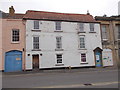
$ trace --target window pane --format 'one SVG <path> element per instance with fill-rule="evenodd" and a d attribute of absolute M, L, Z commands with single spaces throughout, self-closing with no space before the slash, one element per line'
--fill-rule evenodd
<path fill-rule="evenodd" d="M 118 25 L 118 39 L 120 39 L 120 25 Z"/>
<path fill-rule="evenodd" d="M 39 29 L 39 21 L 34 21 L 34 29 Z"/>
<path fill-rule="evenodd" d="M 57 57 L 57 63 L 62 63 L 62 54 L 58 54 L 56 55 Z"/>
<path fill-rule="evenodd" d="M 80 31 L 84 31 L 84 23 L 80 23 L 79 25 Z"/>
<path fill-rule="evenodd" d="M 80 37 L 80 48 L 85 48 L 85 41 L 84 37 Z"/>
<path fill-rule="evenodd" d="M 56 30 L 61 30 L 61 22 L 56 22 Z"/>
<path fill-rule="evenodd" d="M 56 37 L 56 48 L 58 49 L 62 48 L 62 42 L 61 37 Z"/>
<path fill-rule="evenodd" d="M 90 31 L 94 31 L 94 24 L 92 23 L 90 23 Z"/>
<path fill-rule="evenodd" d="M 103 25 L 102 26 L 102 39 L 107 39 L 107 26 Z"/>
<path fill-rule="evenodd" d="M 39 37 L 33 37 L 33 49 L 39 49 Z"/>
<path fill-rule="evenodd" d="M 81 62 L 86 62 L 86 54 L 81 54 Z"/>
<path fill-rule="evenodd" d="M 16 30 L 12 30 L 12 41 L 14 42 L 18 42 L 19 40 L 19 30 L 17 28 Z"/>

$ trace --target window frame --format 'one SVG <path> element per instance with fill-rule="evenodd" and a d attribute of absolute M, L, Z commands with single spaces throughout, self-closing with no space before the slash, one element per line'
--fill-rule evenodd
<path fill-rule="evenodd" d="M 80 23 L 78 24 L 79 28 L 79 32 L 85 32 L 84 27 L 84 23 Z M 82 29 L 81 30 L 81 28 L 82 28 Z"/>
<path fill-rule="evenodd" d="M 40 40 L 39 36 L 33 36 L 33 46 L 33 50 L 40 50 L 40 42 L 39 44 Z M 34 38 L 38 38 L 38 42 L 34 42 L 35 39 Z M 37 45 L 38 43 L 38 47 L 38 48 L 34 48 L 37 47 L 37 46 L 34 45 Z"/>
<path fill-rule="evenodd" d="M 87 54 L 85 53 L 81 53 L 80 56 L 80 63 L 83 64 L 87 64 Z M 86 61 L 83 60 L 84 58 L 85 60 Z M 83 55 L 82 56 L 82 54 L 83 54 Z"/>
<path fill-rule="evenodd" d="M 91 32 L 95 32 L 95 24 L 93 23 L 89 23 L 90 31 Z"/>
<path fill-rule="evenodd" d="M 79 49 L 85 49 L 86 48 L 86 44 L 85 44 L 86 40 L 85 42 L 85 37 L 86 36 L 82 35 L 80 37 L 79 35 Z M 82 38 L 83 38 L 83 43 L 80 39 Z M 85 45 L 84 46 L 81 47 L 81 45 Z M 81 42 L 82 42 L 82 43 L 81 44 Z"/>
<path fill-rule="evenodd" d="M 56 39 L 56 49 L 59 49 L 57 50 L 62 49 L 62 36 L 57 36 Z"/>
<path fill-rule="evenodd" d="M 63 64 L 63 54 L 56 54 L 56 63 L 59 64 Z M 60 55 L 62 56 L 58 58 L 58 55 Z"/>
<path fill-rule="evenodd" d="M 39 30 L 40 28 L 40 21 L 38 20 L 34 20 L 33 23 L 33 30 Z M 36 27 L 35 23 L 36 21 L 38 26 L 37 27 L 36 29 L 35 25 Z"/>
<path fill-rule="evenodd" d="M 117 34 L 117 39 L 120 40 L 120 25 L 117 25 L 118 29 L 117 28 L 118 32 L 117 30 L 118 36 Z"/>
<path fill-rule="evenodd" d="M 19 43 L 20 41 L 20 29 L 12 29 L 11 34 L 11 42 L 14 43 Z M 17 37 L 13 35 L 13 31 L 18 31 L 18 40 L 14 41 L 13 38 L 13 37 Z"/>
<path fill-rule="evenodd" d="M 62 31 L 61 27 L 62 23 L 61 21 L 55 21 L 55 31 Z"/>
<path fill-rule="evenodd" d="M 102 40 L 108 40 L 108 35 L 107 30 L 109 26 L 106 25 L 101 25 L 101 30 L 102 34 L 101 32 L 102 36 Z M 105 30 L 104 34 L 106 38 L 103 38 L 103 26 L 105 27 Z"/>

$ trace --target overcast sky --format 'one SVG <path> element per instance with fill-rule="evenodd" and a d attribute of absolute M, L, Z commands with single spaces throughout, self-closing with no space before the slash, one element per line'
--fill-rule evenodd
<path fill-rule="evenodd" d="M 90 14 L 94 16 L 103 16 L 105 13 L 107 16 L 118 15 L 118 3 L 120 0 L 0 0 L 0 10 L 4 11 L 4 12 L 8 13 L 9 9 L 7 9 L 11 6 L 14 6 L 16 13 L 24 13 L 28 10 L 46 11 L 54 12 L 71 13 L 86 14 L 87 12 L 88 9 L 90 13 Z"/>

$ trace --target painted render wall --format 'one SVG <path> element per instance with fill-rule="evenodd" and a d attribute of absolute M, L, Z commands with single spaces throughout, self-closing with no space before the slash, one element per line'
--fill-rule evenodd
<path fill-rule="evenodd" d="M 97 33 L 89 33 L 90 29 L 89 28 L 89 23 L 85 23 L 85 29 L 86 33 L 82 33 L 78 34 L 78 25 L 77 23 L 69 22 L 62 22 L 62 25 L 61 25 L 63 32 L 54 32 L 55 30 L 55 22 L 53 21 L 40 21 L 40 33 L 39 31 L 35 32 L 36 31 L 30 31 L 33 30 L 33 20 L 27 20 L 26 23 L 26 69 L 32 69 L 32 55 L 35 54 L 39 54 L 39 68 L 46 68 L 63 67 L 67 67 L 69 66 L 74 67 L 91 66 L 95 66 L 94 52 L 92 51 L 97 47 L 98 47 L 102 48 L 101 41 L 100 31 L 100 27 L 99 23 L 96 23 L 95 26 L 95 32 Z M 41 51 L 32 51 L 33 43 L 32 45 L 33 40 L 32 39 L 33 36 L 39 36 L 40 42 L 40 47 Z M 79 35 L 85 35 L 86 43 L 86 50 L 80 50 L 79 47 Z M 63 51 L 55 51 L 56 47 L 56 36 L 62 36 L 62 47 Z M 57 53 L 62 53 L 63 55 L 63 66 L 56 66 L 57 62 L 56 58 L 56 54 L 59 54 Z M 82 64 L 80 61 L 80 53 L 86 53 L 87 55 L 87 60 L 88 64 Z M 27 55 L 30 54 L 30 56 Z M 42 55 L 42 56 L 40 55 L 41 53 Z"/>
<path fill-rule="evenodd" d="M 0 72 L 2 69 L 2 19 L 0 17 Z"/>
<path fill-rule="evenodd" d="M 3 60 L 2 70 L 4 70 L 5 55 L 6 52 L 13 50 L 17 50 L 22 51 L 22 56 L 23 54 L 22 61 L 23 65 L 22 66 L 24 70 L 24 64 L 25 64 L 24 60 L 25 56 L 23 55 L 26 53 L 23 52 L 23 48 L 25 48 L 25 26 L 22 20 L 23 19 L 3 19 L 2 25 L 2 29 L 3 33 L 2 32 L 3 38 L 2 36 L 3 43 L 2 41 L 3 45 L 3 52 L 2 57 L 3 55 L 2 62 Z M 18 43 L 12 43 L 12 29 L 19 29 L 20 31 L 20 42 Z"/>

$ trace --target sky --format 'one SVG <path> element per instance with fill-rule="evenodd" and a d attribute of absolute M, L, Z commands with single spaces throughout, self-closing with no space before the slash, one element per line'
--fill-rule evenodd
<path fill-rule="evenodd" d="M 45 11 L 54 12 L 69 13 L 86 14 L 88 10 L 90 14 L 94 16 L 102 16 L 106 14 L 108 16 L 118 15 L 118 3 L 120 0 L 0 0 L 0 10 L 2 10 L 2 11 L 7 13 L 9 12 L 9 8 L 10 6 L 14 6 L 15 12 L 18 13 L 24 13 L 28 10 Z"/>

